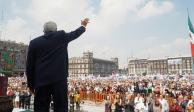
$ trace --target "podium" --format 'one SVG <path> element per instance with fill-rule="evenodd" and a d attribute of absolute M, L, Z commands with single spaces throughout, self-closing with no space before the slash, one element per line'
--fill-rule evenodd
<path fill-rule="evenodd" d="M 13 99 L 11 97 L 7 96 L 0 96 L 0 112 L 12 112 L 13 108 Z"/>
<path fill-rule="evenodd" d="M 8 79 L 9 78 L 5 77 L 0 76 L 0 96 L 6 96 L 7 88 L 8 83 Z"/>

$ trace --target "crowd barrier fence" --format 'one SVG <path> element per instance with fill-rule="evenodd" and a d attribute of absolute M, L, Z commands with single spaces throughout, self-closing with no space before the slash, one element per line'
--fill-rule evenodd
<path fill-rule="evenodd" d="M 81 101 L 86 100 L 91 101 L 97 103 L 101 103 L 109 97 L 109 98 L 112 104 L 113 102 L 114 104 L 114 101 L 116 98 L 118 96 L 123 99 L 125 99 L 126 95 L 124 94 L 118 94 L 114 93 L 116 94 L 111 94 L 96 92 L 89 92 L 82 91 L 78 92 L 80 93 L 80 99 Z M 168 97 L 166 98 L 169 104 L 169 107 L 175 104 L 174 103 L 173 101 L 175 99 L 172 97 Z M 194 109 L 187 109 L 188 112 L 194 112 Z"/>

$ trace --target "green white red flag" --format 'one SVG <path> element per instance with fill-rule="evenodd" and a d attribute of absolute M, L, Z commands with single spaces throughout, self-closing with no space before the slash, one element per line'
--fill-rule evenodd
<path fill-rule="evenodd" d="M 194 29 L 191 21 L 189 15 L 188 17 L 188 21 L 189 31 L 189 35 L 191 47 L 191 52 L 193 58 L 194 56 Z"/>

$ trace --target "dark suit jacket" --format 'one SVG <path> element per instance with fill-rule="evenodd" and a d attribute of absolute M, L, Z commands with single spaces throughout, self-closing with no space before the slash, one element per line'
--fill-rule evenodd
<path fill-rule="evenodd" d="M 83 33 L 85 32 L 85 28 L 82 26 L 76 30 L 72 32 L 68 33 L 66 33 L 63 31 L 50 32 L 32 40 L 29 45 L 28 51 L 26 72 L 27 78 L 27 83 L 29 88 L 35 88 L 49 84 L 62 80 L 66 79 L 68 75 L 68 50 L 67 52 L 68 43 L 73 40 L 77 38 Z"/>

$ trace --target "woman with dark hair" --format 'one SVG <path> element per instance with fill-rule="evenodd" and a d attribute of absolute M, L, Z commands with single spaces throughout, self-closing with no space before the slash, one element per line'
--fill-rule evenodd
<path fill-rule="evenodd" d="M 153 109 L 154 112 L 161 112 L 161 105 L 158 99 L 155 99 Z"/>
<path fill-rule="evenodd" d="M 123 112 L 123 108 L 122 99 L 120 98 L 116 100 L 115 105 L 115 111 L 113 112 Z"/>
<path fill-rule="evenodd" d="M 105 112 L 111 112 L 112 111 L 111 108 L 111 104 L 110 97 L 108 95 L 105 102 Z"/>
<path fill-rule="evenodd" d="M 134 95 L 128 95 L 127 100 L 125 107 L 125 112 L 134 112 L 134 105 L 135 107 L 134 99 Z"/>

